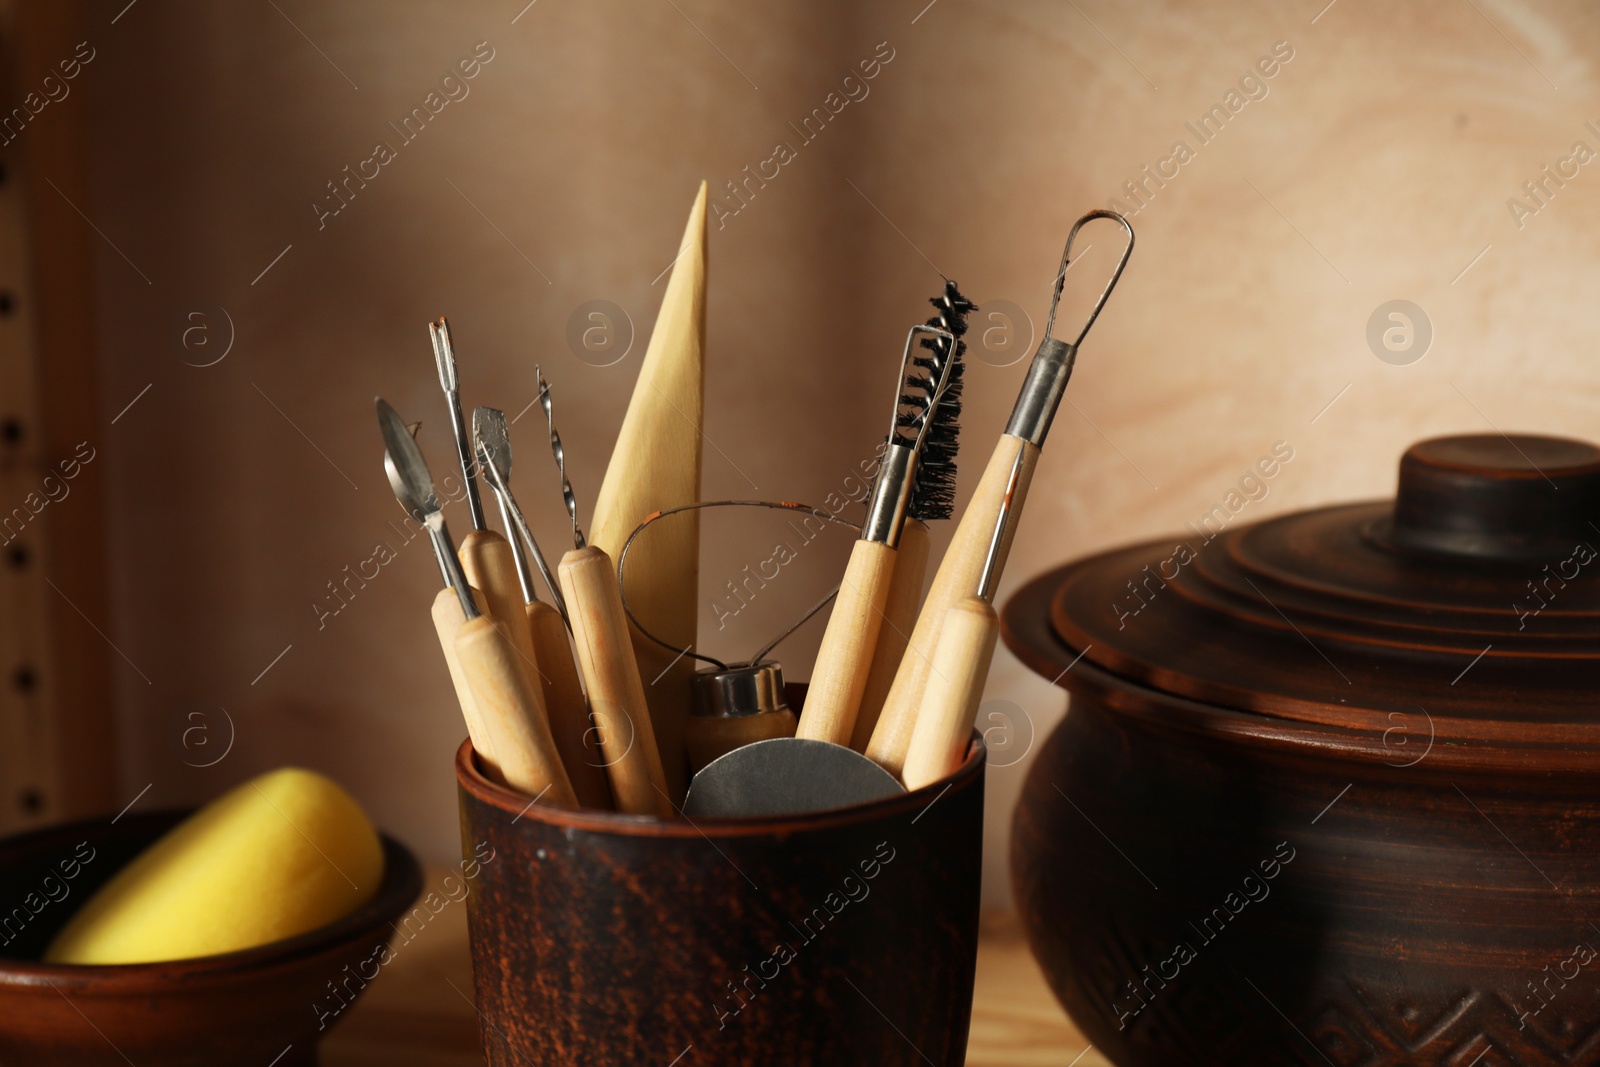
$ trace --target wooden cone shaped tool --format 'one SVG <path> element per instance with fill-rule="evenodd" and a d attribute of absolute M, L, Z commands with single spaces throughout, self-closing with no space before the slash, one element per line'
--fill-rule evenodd
<path fill-rule="evenodd" d="M 698 191 L 624 422 L 596 501 L 592 544 L 617 560 L 629 535 L 651 513 L 699 501 L 703 434 L 707 192 L 704 182 Z M 628 604 L 643 623 L 664 640 L 679 648 L 693 646 L 697 639 L 699 530 L 698 512 L 688 512 L 660 524 L 630 550 L 626 570 Z M 630 626 L 634 648 L 672 800 L 682 802 L 688 775 L 682 727 L 691 707 L 693 660 L 662 648 Z"/>

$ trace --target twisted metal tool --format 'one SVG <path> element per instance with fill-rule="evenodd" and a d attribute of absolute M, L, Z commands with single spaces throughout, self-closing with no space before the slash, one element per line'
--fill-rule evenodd
<path fill-rule="evenodd" d="M 546 417 L 551 451 L 560 477 L 563 500 L 571 522 L 574 548 L 581 549 L 587 546 L 586 538 L 579 524 L 575 494 L 566 472 L 564 448 L 559 434 L 554 425 L 549 385 L 542 373 L 542 367 L 536 364 L 536 377 L 539 388 L 538 401 Z"/>

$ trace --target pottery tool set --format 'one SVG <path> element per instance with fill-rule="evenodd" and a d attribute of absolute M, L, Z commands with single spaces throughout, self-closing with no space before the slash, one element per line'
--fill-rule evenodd
<path fill-rule="evenodd" d="M 928 320 L 909 328 L 898 365 L 888 432 L 855 543 L 837 589 L 746 663 L 727 665 L 697 652 L 700 511 L 706 507 L 752 505 L 807 511 L 834 523 L 844 520 L 795 503 L 699 500 L 705 387 L 706 197 L 703 185 L 694 204 L 663 303 L 585 536 L 542 368 L 537 393 L 573 545 L 552 569 L 511 489 L 512 447 L 503 411 L 481 406 L 465 417 L 450 329 L 443 317 L 428 327 L 473 529 L 457 545 L 450 535 L 427 463 L 408 425 L 384 400 L 376 401 L 389 479 L 404 510 L 428 531 L 445 585 L 433 601 L 432 616 L 473 747 L 488 777 L 542 804 L 672 818 L 789 815 L 846 807 L 933 784 L 961 767 L 999 631 L 992 603 L 1041 448 L 1083 342 L 1133 251 L 1133 230 L 1120 215 L 1094 210 L 1072 226 L 1055 281 L 1049 319 L 1012 413 L 924 600 L 930 522 L 953 516 L 967 316 L 976 309 L 948 279 Z M 1051 336 L 1078 232 L 1094 218 L 1114 221 L 1128 236 L 1116 266 L 1075 339 Z M 766 653 L 831 599 L 832 608 L 798 720 L 787 704 L 780 667 Z M 505 534 L 489 528 L 478 476 L 494 495 Z"/>

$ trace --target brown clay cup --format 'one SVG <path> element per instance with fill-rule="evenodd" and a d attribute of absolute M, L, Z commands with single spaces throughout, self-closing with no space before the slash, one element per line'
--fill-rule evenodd
<path fill-rule="evenodd" d="M 964 765 L 946 780 L 899 797 L 831 812 L 749 820 L 669 820 L 537 805 L 484 777 L 469 742 L 457 754 L 463 852 L 483 858 L 483 842 L 495 850 L 467 904 L 476 993 L 487 1063 L 492 1067 L 612 1064 L 751 1065 L 960 1065 L 964 1062 L 973 993 L 979 919 L 985 749 L 976 736 Z"/>

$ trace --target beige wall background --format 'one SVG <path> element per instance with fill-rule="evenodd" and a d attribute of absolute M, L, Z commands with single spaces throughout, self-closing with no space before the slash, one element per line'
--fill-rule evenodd
<path fill-rule="evenodd" d="M 519 411 L 534 398 L 534 362 L 545 364 L 584 517 L 597 491 L 697 181 L 717 191 L 790 141 L 798 155 L 712 235 L 705 491 L 709 495 L 822 500 L 882 436 L 900 340 L 948 273 L 979 303 L 1017 306 L 1041 326 L 1062 242 L 1074 217 L 1106 203 L 1185 140 L 1193 155 L 1134 215 L 1139 245 L 1124 282 L 1089 340 L 1044 458 L 1001 595 L 1057 561 L 1179 528 L 1221 498 L 1256 458 L 1286 440 L 1295 456 L 1243 518 L 1391 491 L 1399 451 L 1426 434 L 1497 429 L 1592 435 L 1600 367 L 1593 355 L 1600 165 L 1582 166 L 1518 224 L 1507 202 L 1581 143 L 1600 151 L 1599 13 L 1578 2 L 1300 0 L 1288 3 L 918 0 L 737 5 L 706 0 L 499 0 L 493 3 L 111 0 L 88 11 L 95 58 L 62 108 L 85 108 L 92 146 L 96 305 L 115 608 L 99 625 L 118 648 L 119 795 L 145 806 L 197 800 L 275 764 L 315 766 L 349 784 L 381 824 L 433 858 L 457 849 L 451 754 L 463 733 L 426 613 L 438 576 L 423 542 L 400 547 L 371 407 L 377 393 L 423 424 L 422 443 L 441 471 L 451 451 L 423 324 L 444 312 L 457 338 L 465 401 Z M 1002 651 L 987 692 L 998 765 L 990 773 L 989 899 L 1004 902 L 1008 817 L 1033 745 L 1063 714 L 1065 698 Z M 317 219 L 327 184 L 358 163 L 478 44 L 494 58 L 333 218 Z M 706 646 L 732 654 L 755 648 L 842 566 L 847 538 L 804 556 Z M 967 371 L 963 496 L 1005 421 L 1023 373 L 997 332 Z M 706 521 L 703 627 L 720 584 L 768 552 L 773 522 L 736 514 Z M 519 493 L 547 545 L 562 546 L 563 517 L 535 410 L 515 427 Z M 1392 298 L 1416 302 L 1435 332 L 1426 356 L 1405 366 L 1379 361 L 1364 336 L 1370 314 Z M 575 308 L 609 300 L 630 318 L 639 340 L 614 366 L 579 359 L 566 335 Z M 1187 130 L 1276 47 L 1292 53 L 1208 144 Z M 811 144 L 791 129 L 879 49 L 893 56 Z M 314 604 L 383 541 L 400 556 L 320 624 Z M 791 678 L 808 676 L 820 620 L 783 650 Z M 1071 281 L 1081 298 L 1113 246 L 1104 230 Z"/>

